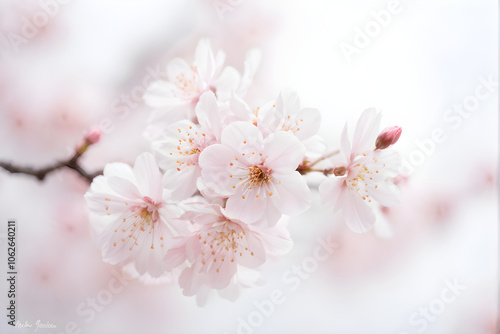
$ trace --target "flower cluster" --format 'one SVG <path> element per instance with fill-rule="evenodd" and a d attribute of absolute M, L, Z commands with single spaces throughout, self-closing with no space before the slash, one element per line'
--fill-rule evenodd
<path fill-rule="evenodd" d="M 112 163 L 105 166 L 104 175 L 96 177 L 85 197 L 91 213 L 98 246 L 106 262 L 131 266 L 144 280 L 155 281 L 169 275 L 176 274 L 185 295 L 199 295 L 211 290 L 227 296 L 239 286 L 252 284 L 255 269 L 271 259 L 286 253 L 292 247 L 287 227 L 287 217 L 300 214 L 310 207 L 311 193 L 303 174 L 320 171 L 326 176 L 319 189 L 323 203 L 335 211 L 341 210 L 348 226 L 355 232 L 367 232 L 376 221 L 372 211 L 376 202 L 387 207 L 397 202 L 397 189 L 392 182 L 397 170 L 397 155 L 388 148 L 397 141 L 401 133 L 400 127 L 387 128 L 379 134 L 380 114 L 373 110 L 365 111 L 358 122 L 351 145 L 345 128 L 340 142 L 346 163 L 321 170 L 313 168 L 320 161 L 327 162 L 318 133 L 321 117 L 318 109 L 302 108 L 297 93 L 280 94 L 276 99 L 260 107 L 252 108 L 243 99 L 259 63 L 260 53 L 254 50 L 248 52 L 242 76 L 233 67 L 224 67 L 224 52 L 214 54 L 208 41 L 202 39 L 197 46 L 194 63 L 190 65 L 182 59 L 174 59 L 168 64 L 166 78 L 153 83 L 145 95 L 145 101 L 155 109 L 144 134 L 151 142 L 152 153 L 141 153 L 133 167 L 123 163 Z"/>

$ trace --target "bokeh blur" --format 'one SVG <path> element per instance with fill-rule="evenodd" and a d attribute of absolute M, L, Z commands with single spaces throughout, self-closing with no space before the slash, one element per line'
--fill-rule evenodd
<path fill-rule="evenodd" d="M 89 127 L 106 126 L 102 140 L 86 152 L 81 163 L 91 172 L 102 168 L 107 162 L 131 162 L 150 147 L 142 135 L 151 110 L 142 101 L 143 90 L 172 58 L 179 56 L 191 61 L 199 38 L 210 37 L 213 48 L 226 51 L 226 63 L 242 71 L 245 52 L 252 47 L 262 49 L 262 62 L 246 100 L 255 106 L 273 99 L 283 90 L 297 90 L 303 106 L 319 108 L 323 118 L 320 132 L 330 150 L 337 149 L 345 121 L 352 127 L 364 108 L 375 107 L 383 112 L 383 126 L 401 125 L 404 133 L 396 146 L 406 161 L 399 184 L 403 195 L 401 206 L 384 210 L 381 219 L 387 223 L 376 231 L 360 235 L 349 230 L 338 213 L 333 215 L 319 205 L 317 187 L 323 176 L 308 177 L 315 199 L 312 208 L 289 222 L 294 248 L 278 262 L 263 266 L 261 284 L 246 291 L 233 303 L 214 295 L 205 307 L 198 307 L 194 298 L 184 297 L 176 282 L 148 286 L 122 275 L 119 268 L 104 263 L 91 235 L 83 194 L 87 191 L 89 183 L 70 170 L 53 174 L 41 183 L 31 176 L 0 171 L 0 217 L 2 276 L 0 333 L 32 333 L 35 328 L 13 328 L 7 325 L 6 230 L 8 218 L 18 221 L 18 314 L 20 322 L 51 322 L 57 328 L 37 330 L 41 333 L 127 334 L 146 333 L 375 333 L 497 334 L 498 276 L 497 177 L 498 163 L 498 4 L 492 0 L 389 0 L 319 1 L 195 0 L 159 1 L 1 0 L 0 11 L 0 160 L 38 168 L 68 157 Z"/>

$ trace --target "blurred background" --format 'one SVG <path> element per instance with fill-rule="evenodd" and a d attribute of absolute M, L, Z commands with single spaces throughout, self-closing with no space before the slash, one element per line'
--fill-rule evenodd
<path fill-rule="evenodd" d="M 253 106 L 274 99 L 282 89 L 298 91 L 303 106 L 319 108 L 323 118 L 320 133 L 331 150 L 338 148 L 341 130 L 347 121 L 351 129 L 364 108 L 375 107 L 383 112 L 382 126 L 401 125 L 404 133 L 396 146 L 405 159 L 404 177 L 399 180 L 403 195 L 402 205 L 382 211 L 385 228 L 359 236 L 348 229 L 340 217 L 320 207 L 316 186 L 322 177 L 310 177 L 315 201 L 311 209 L 289 222 L 295 248 L 279 262 L 263 266 L 260 286 L 245 290 L 235 303 L 215 296 L 201 309 L 193 298 L 184 297 L 176 282 L 150 286 L 123 277 L 118 268 L 104 263 L 91 237 L 83 195 L 89 184 L 71 171 L 52 174 L 43 183 L 27 175 L 12 175 L 0 169 L 1 262 L 6 273 L 6 220 L 13 218 L 18 221 L 18 320 L 31 323 L 51 321 L 58 328 L 38 330 L 44 333 L 343 333 L 497 334 L 498 276 L 497 177 L 498 163 L 498 10 L 496 0 L 401 0 L 311 1 L 204 0 L 157 1 L 1 0 L 0 11 L 0 159 L 38 168 L 68 157 L 86 130 L 95 125 L 107 126 L 101 142 L 89 149 L 81 163 L 92 172 L 115 160 L 132 164 L 138 154 L 150 148 L 142 133 L 151 110 L 142 103 L 142 95 L 153 74 L 159 72 L 176 55 L 192 61 L 198 38 L 210 37 L 213 48 L 226 51 L 226 63 L 242 71 L 245 52 L 252 47 L 263 50 L 262 62 L 246 100 Z M 30 333 L 34 328 L 12 329 L 2 314 L 1 333 Z M 2 279 L 1 305 L 7 305 L 6 280 Z M 336 246 L 322 248 L 323 261 L 313 257 L 326 242 Z"/>

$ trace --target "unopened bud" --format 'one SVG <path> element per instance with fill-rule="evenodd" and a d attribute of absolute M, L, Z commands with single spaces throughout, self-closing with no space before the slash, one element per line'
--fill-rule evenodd
<path fill-rule="evenodd" d="M 344 176 L 346 172 L 347 168 L 346 170 L 346 167 L 341 166 L 343 167 L 338 167 L 334 168 L 333 173 L 336 176 Z"/>
<path fill-rule="evenodd" d="M 100 138 L 101 138 L 102 132 L 99 128 L 94 128 L 90 130 L 85 134 L 84 139 L 88 144 L 89 145 L 95 144 L 95 143 L 99 142 Z"/>
<path fill-rule="evenodd" d="M 400 137 L 402 132 L 402 128 L 397 126 L 393 126 L 385 129 L 380 133 L 376 140 L 376 149 L 381 149 L 379 150 L 385 149 L 394 144 L 398 141 Z"/>
<path fill-rule="evenodd" d="M 76 150 L 79 155 L 81 155 L 86 152 L 89 146 L 99 142 L 100 138 L 101 138 L 102 132 L 99 128 L 91 128 L 84 136 L 84 137 L 81 142 L 77 145 Z"/>

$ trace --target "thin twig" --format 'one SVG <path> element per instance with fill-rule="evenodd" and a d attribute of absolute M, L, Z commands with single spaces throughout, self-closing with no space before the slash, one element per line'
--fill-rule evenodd
<path fill-rule="evenodd" d="M 5 162 L 0 162 L 0 167 L 14 174 L 23 174 L 35 176 L 39 181 L 43 181 L 47 175 L 60 169 L 65 167 L 71 169 L 75 171 L 82 177 L 91 183 L 93 179 L 97 176 L 102 174 L 102 171 L 98 171 L 92 174 L 87 172 L 80 166 L 78 161 L 82 153 L 76 152 L 71 158 L 66 161 L 58 162 L 50 166 L 42 168 L 25 167 L 17 166 L 11 163 Z"/>
<path fill-rule="evenodd" d="M 323 156 L 312 162 L 306 165 L 310 168 L 314 166 L 318 163 L 326 159 L 339 153 L 340 153 L 340 150 L 336 150 Z"/>

